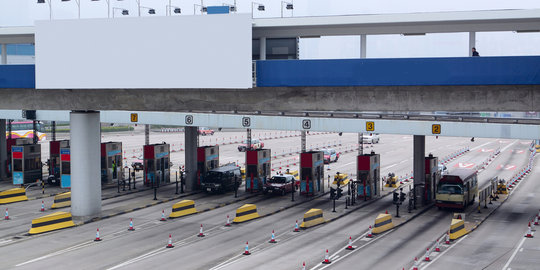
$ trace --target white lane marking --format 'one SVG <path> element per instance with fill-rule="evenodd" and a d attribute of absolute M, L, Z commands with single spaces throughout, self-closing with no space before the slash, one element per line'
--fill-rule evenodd
<path fill-rule="evenodd" d="M 476 147 L 470 149 L 470 151 L 473 151 L 486 145 L 491 143 L 492 142 L 488 142 L 486 143 L 485 143 Z"/>
<path fill-rule="evenodd" d="M 425 269 L 440 258 L 447 252 L 452 248 L 462 241 L 468 237 L 468 235 L 466 235 L 459 240 L 451 245 L 438 256 L 432 260 L 424 266 L 423 266 L 419 269 Z"/>
<path fill-rule="evenodd" d="M 522 248 L 518 251 L 520 252 L 523 252 L 524 248 Z"/>
<path fill-rule="evenodd" d="M 515 141 L 501 149 L 502 150 L 499 152 L 503 152 L 507 149 L 512 145 L 516 143 L 517 141 L 516 139 Z"/>
<path fill-rule="evenodd" d="M 85 242 L 80 244 L 61 250 L 30 260 L 16 265 L 16 267 L 25 265 L 31 263 L 49 258 L 54 256 L 59 255 L 75 250 L 79 249 L 94 243 L 95 242 Z"/>
<path fill-rule="evenodd" d="M 123 267 L 128 265 L 145 259 L 153 256 L 158 255 L 169 250 L 163 247 L 164 248 L 157 249 L 144 254 L 120 264 L 117 265 L 110 268 L 107 269 L 110 270 L 111 270 Z"/>
<path fill-rule="evenodd" d="M 14 241 L 11 239 L 7 239 L 9 240 L 4 240 L 0 242 L 0 245 Z"/>
<path fill-rule="evenodd" d="M 516 248 L 515 250 L 507 262 L 502 269 L 504 270 L 509 268 L 508 267 L 514 258 L 516 256 L 518 251 L 524 243 L 524 241 L 528 238 L 524 237 L 523 237 L 519 244 Z"/>

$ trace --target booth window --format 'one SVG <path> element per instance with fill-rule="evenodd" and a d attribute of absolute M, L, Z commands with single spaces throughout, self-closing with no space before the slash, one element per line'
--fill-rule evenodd
<path fill-rule="evenodd" d="M 67 161 L 63 161 L 62 164 L 62 174 L 66 175 L 70 175 L 70 163 Z"/>
<path fill-rule="evenodd" d="M 13 164 L 13 171 L 21 171 L 23 170 L 22 161 L 21 159 L 14 159 Z"/>

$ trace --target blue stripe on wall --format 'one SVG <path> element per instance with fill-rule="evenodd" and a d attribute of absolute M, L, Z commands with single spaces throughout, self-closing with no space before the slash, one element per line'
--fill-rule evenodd
<path fill-rule="evenodd" d="M 515 57 L 475 57 L 453 58 L 413 58 L 322 60 L 277 60 L 257 61 L 257 86 L 263 87 L 278 86 L 396 86 L 419 85 L 507 85 L 540 84 L 540 56 L 517 56 Z"/>
<path fill-rule="evenodd" d="M 229 12 L 230 7 L 228 6 L 208 6 L 207 9 L 207 14 L 228 14 Z"/>
<path fill-rule="evenodd" d="M 7 44 L 6 46 L 6 50 L 9 56 L 10 55 L 35 55 L 35 49 L 34 45 L 30 44 Z M 1 46 L 0 48 L 0 53 L 1 51 Z"/>
<path fill-rule="evenodd" d="M 0 88 L 35 88 L 35 65 L 0 65 Z"/>

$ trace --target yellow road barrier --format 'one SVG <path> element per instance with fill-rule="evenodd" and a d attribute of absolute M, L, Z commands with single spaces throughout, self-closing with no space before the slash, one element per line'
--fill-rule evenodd
<path fill-rule="evenodd" d="M 337 186 L 338 183 L 338 181 L 340 186 L 346 186 L 350 181 L 350 179 L 348 179 L 348 175 L 343 173 L 337 173 L 334 177 L 334 182 L 333 180 L 332 185 Z"/>
<path fill-rule="evenodd" d="M 0 204 L 4 204 L 28 200 L 27 196 L 26 195 L 26 190 L 23 188 L 14 188 L 9 190 L 1 191 L 0 194 Z"/>
<path fill-rule="evenodd" d="M 389 187 L 396 188 L 400 186 L 400 183 L 396 180 L 398 180 L 397 176 L 392 176 L 394 177 L 388 177 L 386 181 L 385 187 Z"/>
<path fill-rule="evenodd" d="M 389 214 L 379 214 L 375 221 L 374 227 L 372 231 L 373 234 L 379 234 L 388 230 L 392 229 L 394 226 L 392 222 L 392 216 Z"/>
<path fill-rule="evenodd" d="M 51 207 L 51 208 L 55 209 L 60 208 L 67 207 L 71 206 L 71 192 L 67 192 L 56 195 L 54 198 L 54 202 Z"/>
<path fill-rule="evenodd" d="M 303 228 L 307 228 L 315 226 L 324 223 L 325 221 L 323 217 L 323 211 L 320 209 L 310 209 L 309 211 L 304 214 L 303 222 L 301 223 L 300 227 Z"/>
<path fill-rule="evenodd" d="M 169 214 L 169 218 L 175 218 L 193 214 L 197 213 L 197 211 L 195 207 L 195 204 L 193 200 L 183 200 L 174 204 L 172 207 L 172 211 L 170 215 Z"/>
<path fill-rule="evenodd" d="M 293 175 L 293 177 L 296 178 L 294 179 L 298 181 L 299 179 L 299 175 L 298 170 L 292 170 L 286 169 L 288 170 L 284 173 L 286 174 Z"/>
<path fill-rule="evenodd" d="M 257 211 L 256 205 L 252 204 L 245 204 L 236 210 L 236 216 L 233 220 L 234 223 L 239 223 L 247 221 L 258 218 L 260 217 Z"/>
<path fill-rule="evenodd" d="M 453 240 L 457 239 L 468 233 L 466 229 L 465 228 L 464 220 L 460 219 L 452 219 L 452 220 L 449 233 L 450 233 L 450 239 Z"/>
<path fill-rule="evenodd" d="M 500 194 L 508 194 L 508 190 L 506 184 L 502 183 L 499 183 L 497 186 L 497 193 Z"/>
<path fill-rule="evenodd" d="M 41 217 L 32 220 L 32 226 L 30 230 L 29 229 L 29 234 L 37 234 L 57 230 L 61 229 L 76 226 L 72 220 L 72 216 L 70 212 L 58 212 Z"/>

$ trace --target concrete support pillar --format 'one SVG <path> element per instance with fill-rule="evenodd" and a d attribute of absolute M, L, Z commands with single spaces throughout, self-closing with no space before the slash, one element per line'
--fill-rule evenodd
<path fill-rule="evenodd" d="M 151 125 L 147 124 L 145 126 L 145 145 L 149 145 L 150 144 L 149 139 L 150 126 Z"/>
<path fill-rule="evenodd" d="M 0 180 L 6 180 L 6 171 L 7 155 L 6 134 L 6 120 L 4 119 L 0 119 Z"/>
<path fill-rule="evenodd" d="M 70 114 L 70 124 L 71 132 L 70 137 L 71 159 L 71 200 L 72 204 L 71 209 L 73 216 L 93 216 L 101 213 L 101 194 L 100 153 L 101 149 L 100 144 L 100 116 L 99 112 L 91 111 L 72 111 Z"/>
<path fill-rule="evenodd" d="M 6 44 L 1 44 L 1 60 L 0 64 L 6 65 L 7 63 L 7 48 Z"/>
<path fill-rule="evenodd" d="M 187 189 L 191 191 L 195 190 L 197 182 L 197 151 L 198 127 L 184 127 L 185 139 L 185 160 L 186 182 L 185 184 Z"/>
<path fill-rule="evenodd" d="M 425 200 L 423 198 L 425 193 L 423 189 L 425 182 L 425 136 L 421 135 L 414 135 L 413 140 L 413 171 L 415 192 L 416 192 L 415 196 L 422 202 Z"/>
<path fill-rule="evenodd" d="M 302 153 L 306 152 L 306 131 L 301 131 L 301 151 Z"/>
<path fill-rule="evenodd" d="M 260 50 L 259 52 L 260 56 L 260 60 L 266 60 L 266 37 L 261 37 L 260 40 Z"/>
<path fill-rule="evenodd" d="M 472 55 L 472 48 L 475 47 L 476 47 L 476 32 L 469 32 L 469 42 L 468 53 L 470 58 Z"/>
<path fill-rule="evenodd" d="M 367 48 L 367 38 L 365 34 L 361 34 L 363 35 L 360 35 L 360 58 L 366 58 Z"/>

